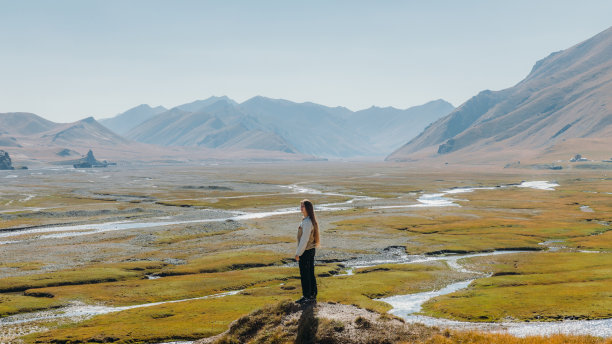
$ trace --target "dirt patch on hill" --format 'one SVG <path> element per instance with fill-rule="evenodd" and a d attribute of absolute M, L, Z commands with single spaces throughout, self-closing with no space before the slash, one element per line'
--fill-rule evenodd
<path fill-rule="evenodd" d="M 440 332 L 437 328 L 432 328 L 417 324 L 406 324 L 401 319 L 385 314 L 384 315 L 353 306 L 333 303 L 321 303 L 301 306 L 289 301 L 285 301 L 273 306 L 269 306 L 256 311 L 233 322 L 228 331 L 216 336 L 196 341 L 196 344 L 262 343 L 278 342 L 313 343 L 353 343 L 357 344 L 374 343 L 394 343 L 400 341 L 418 342 Z"/>

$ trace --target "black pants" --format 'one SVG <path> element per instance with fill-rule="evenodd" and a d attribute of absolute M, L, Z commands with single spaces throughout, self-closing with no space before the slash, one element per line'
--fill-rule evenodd
<path fill-rule="evenodd" d="M 300 275 L 303 294 L 304 297 L 309 298 L 316 298 L 317 294 L 317 288 L 315 275 L 314 270 L 314 264 L 315 248 L 306 250 L 300 257 L 299 262 Z"/>

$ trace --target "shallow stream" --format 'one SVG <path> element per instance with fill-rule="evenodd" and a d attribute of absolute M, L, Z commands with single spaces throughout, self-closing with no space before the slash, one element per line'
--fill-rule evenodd
<path fill-rule="evenodd" d="M 438 296 L 449 294 L 468 287 L 474 279 L 470 279 L 450 284 L 438 290 L 412 294 L 391 296 L 386 298 L 376 299 L 390 304 L 393 308 L 389 313 L 396 315 L 411 323 L 422 323 L 426 325 L 461 330 L 476 330 L 498 332 L 504 332 L 521 337 L 539 335 L 565 334 L 572 335 L 589 335 L 603 337 L 612 336 L 612 319 L 592 320 L 572 320 L 548 322 L 516 322 L 484 323 L 464 322 L 418 315 L 424 303 Z M 486 256 L 512 253 L 516 253 L 520 251 L 494 251 L 496 252 L 442 257 L 431 257 L 440 260 L 445 260 L 452 269 L 461 272 L 476 272 L 468 270 L 457 262 L 460 259 L 478 256 Z M 396 263 L 407 263 L 399 259 Z M 415 263 L 420 261 L 415 260 L 408 263 Z"/>
<path fill-rule="evenodd" d="M 596 320 L 572 320 L 556 322 L 515 322 L 493 323 L 475 323 L 455 321 L 418 315 L 424 303 L 437 296 L 449 294 L 467 287 L 473 279 L 450 284 L 438 290 L 406 295 L 400 295 L 379 299 L 392 305 L 391 313 L 404 318 L 407 322 L 423 323 L 427 325 L 465 330 L 470 329 L 505 332 L 518 336 L 539 335 L 547 335 L 559 333 L 592 335 L 604 337 L 612 336 L 612 319 Z M 209 218 L 200 220 L 141 222 L 124 221 L 82 225 L 42 227 L 10 232 L 0 232 L 0 238 L 9 238 L 29 234 L 42 234 L 33 239 L 69 237 L 112 231 L 191 223 L 217 222 L 231 220 L 236 221 L 263 218 L 272 216 L 299 213 L 299 209 L 295 207 L 265 212 L 245 212 L 215 211 L 208 214 Z M 61 309 L 15 315 L 0 319 L 0 327 L 23 323 L 40 321 L 58 318 L 87 318 L 92 316 L 142 307 L 148 307 L 166 303 L 170 303 L 238 294 L 240 290 L 232 292 L 210 295 L 192 299 L 161 302 L 122 307 L 112 307 L 75 304 Z M 348 269 L 348 275 L 352 274 L 352 269 L 388 263 L 410 264 L 438 260 L 445 260 L 450 268 L 458 272 L 477 273 L 464 268 L 457 260 L 472 257 L 514 253 L 519 251 L 497 251 L 493 252 L 463 255 L 427 256 L 407 255 L 403 252 L 392 252 L 389 256 L 376 260 L 363 260 L 357 259 L 344 262 Z M 543 190 L 553 190 L 558 184 L 545 181 L 531 181 L 519 184 L 491 187 L 459 188 L 451 189 L 436 193 L 423 193 L 417 199 L 418 203 L 380 206 L 368 206 L 373 209 L 388 209 L 399 208 L 460 206 L 449 196 L 484 189 L 493 189 L 507 187 L 522 187 Z M 317 207 L 317 211 L 334 211 L 354 208 L 359 202 L 362 206 L 375 199 L 371 197 L 328 193 L 295 185 L 283 186 L 296 193 L 351 197 L 345 202 L 322 204 Z M 3 241 L 0 244 L 17 244 L 22 241 Z"/>
<path fill-rule="evenodd" d="M 10 238 L 25 235 L 40 235 L 26 240 L 52 239 L 57 238 L 73 237 L 106 232 L 182 224 L 250 220 L 282 215 L 295 214 L 300 212 L 299 207 L 283 208 L 265 212 L 253 212 L 210 210 L 202 210 L 202 216 L 207 218 L 195 220 L 162 221 L 169 218 L 160 218 L 156 221 L 139 222 L 133 221 L 117 221 L 93 224 L 37 227 L 28 229 L 0 232 L 0 239 Z M 545 181 L 530 181 L 515 185 L 508 185 L 493 187 L 455 188 L 437 193 L 424 193 L 417 198 L 418 203 L 378 206 L 368 206 L 371 209 L 387 209 L 402 208 L 459 206 L 449 195 L 472 192 L 476 190 L 492 189 L 516 186 L 544 190 L 553 190 L 558 184 Z M 316 194 L 334 196 L 343 196 L 350 197 L 349 201 L 323 204 L 314 207 L 318 211 L 336 211 L 353 209 L 358 203 L 366 206 L 368 202 L 378 199 L 373 197 L 326 192 L 293 184 L 294 185 L 279 185 L 279 187 L 287 188 L 298 194 Z M 25 240 L 0 240 L 0 245 L 17 244 Z"/>

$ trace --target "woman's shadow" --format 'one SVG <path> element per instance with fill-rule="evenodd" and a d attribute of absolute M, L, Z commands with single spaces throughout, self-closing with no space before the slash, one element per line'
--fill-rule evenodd
<path fill-rule="evenodd" d="M 295 343 L 298 344 L 310 344 L 315 343 L 316 334 L 318 329 L 318 320 L 315 316 L 314 311 L 314 304 L 303 305 L 303 310 L 298 322 L 297 337 Z"/>

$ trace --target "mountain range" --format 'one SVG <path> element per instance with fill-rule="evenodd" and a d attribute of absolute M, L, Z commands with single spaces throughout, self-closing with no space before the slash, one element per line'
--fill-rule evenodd
<path fill-rule="evenodd" d="M 612 27 L 599 34 L 568 49 L 553 53 L 536 63 L 527 77 L 514 86 L 500 91 L 485 90 L 470 99 L 449 114 L 430 125 L 421 133 L 385 159 L 394 161 L 409 161 L 435 159 L 466 162 L 490 161 L 568 159 L 570 154 L 580 153 L 592 158 L 603 159 L 612 156 Z"/>
<path fill-rule="evenodd" d="M 182 161 L 211 159 L 268 160 L 310 160 L 323 157 L 335 158 L 358 157 L 383 157 L 419 131 L 427 124 L 453 110 L 452 105 L 440 99 L 421 106 L 405 110 L 375 107 L 357 112 L 341 107 L 332 108 L 312 103 L 296 103 L 285 100 L 255 97 L 240 104 L 226 97 L 211 97 L 169 109 L 140 105 L 112 118 L 98 121 L 90 117 L 71 123 L 54 123 L 32 113 L 0 113 L 0 146 L 10 148 L 11 155 L 17 159 L 33 161 L 61 161 L 69 157 L 75 157 L 92 149 L 103 159 L 126 161 Z"/>
<path fill-rule="evenodd" d="M 93 148 L 104 159 L 119 157 L 155 160 L 242 159 L 293 159 L 386 157 L 387 161 L 455 162 L 463 164 L 566 160 L 576 153 L 592 159 L 609 159 L 612 154 L 612 27 L 595 36 L 565 50 L 553 53 L 536 63 L 527 77 L 512 87 L 498 91 L 484 90 L 456 108 L 442 99 L 407 109 L 373 107 L 359 111 L 352 111 L 344 107 L 329 107 L 309 102 L 301 103 L 258 96 L 239 103 L 227 97 L 212 97 L 169 108 L 140 105 L 112 118 L 101 120 L 101 124 L 91 117 L 72 123 L 62 124 L 51 122 L 31 113 L 0 113 L 0 147 L 7 147 L 14 158 L 48 159 L 51 154 L 56 160 L 76 150 L 83 152 Z"/>
<path fill-rule="evenodd" d="M 167 111 L 167 109 L 162 106 L 152 107 L 146 104 L 142 104 L 131 109 L 112 118 L 102 119 L 99 122 L 119 135 L 125 135 L 130 129 L 162 112 Z"/>
<path fill-rule="evenodd" d="M 212 97 L 178 106 L 156 114 L 154 109 L 147 105 L 141 105 L 107 120 L 101 120 L 102 124 L 112 122 L 116 132 L 123 132 L 125 137 L 140 142 L 165 146 L 182 146 L 233 149 L 255 149 L 304 154 L 328 158 L 383 157 L 417 134 L 430 123 L 452 111 L 454 107 L 446 101 L 438 100 L 419 106 L 403 110 L 391 107 L 383 108 L 374 107 L 355 112 L 343 107 L 329 107 L 309 102 L 300 103 L 257 96 L 240 104 L 226 97 Z M 147 110 L 147 116 L 139 117 L 139 121 L 133 121 L 132 112 Z"/>
<path fill-rule="evenodd" d="M 211 160 L 298 160 L 313 159 L 313 157 L 304 154 L 252 149 L 211 149 L 204 147 L 166 147 L 133 141 L 115 133 L 90 117 L 71 123 L 55 123 L 30 113 L 0 113 L 0 148 L 10 152 L 12 159 L 23 164 L 30 164 L 66 161 L 70 158 L 75 158 L 91 149 L 102 159 L 126 162 L 181 162 Z"/>

